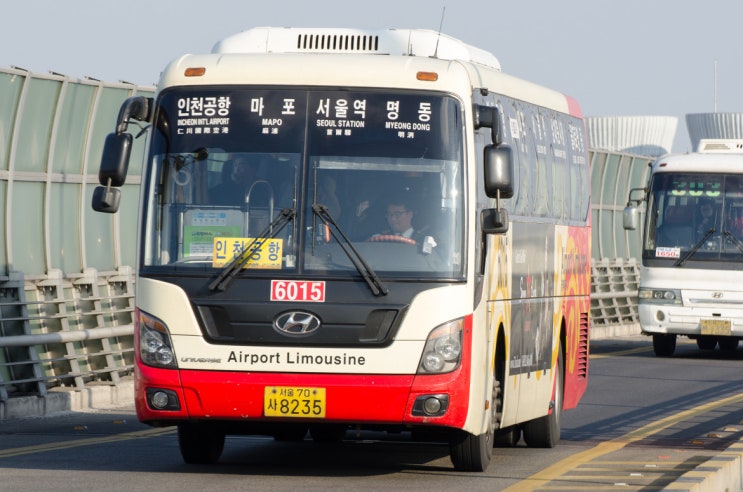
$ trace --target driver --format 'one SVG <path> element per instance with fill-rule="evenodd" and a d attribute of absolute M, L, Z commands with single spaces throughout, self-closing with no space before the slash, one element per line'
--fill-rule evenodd
<path fill-rule="evenodd" d="M 386 211 L 386 217 L 389 228 L 381 232 L 370 237 L 368 241 L 396 241 L 419 245 L 424 253 L 429 254 L 437 244 L 433 237 L 426 234 L 423 229 L 416 229 L 413 224 L 414 212 L 408 200 L 403 197 L 393 197 L 388 203 Z"/>
<path fill-rule="evenodd" d="M 412 239 L 415 230 L 412 224 L 414 213 L 407 201 L 401 198 L 395 198 L 388 203 L 385 216 L 389 227 L 381 232 L 373 235 L 372 238 L 378 238 L 381 236 L 400 236 L 405 238 Z"/>

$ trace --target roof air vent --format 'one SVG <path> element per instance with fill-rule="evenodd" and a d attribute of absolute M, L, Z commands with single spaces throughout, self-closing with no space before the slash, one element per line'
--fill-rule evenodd
<path fill-rule="evenodd" d="M 743 153 L 743 140 L 731 139 L 728 140 L 724 139 L 701 139 L 698 148 L 698 153 L 736 153 L 738 154 Z"/>
<path fill-rule="evenodd" d="M 375 35 L 349 34 L 332 34 L 300 33 L 297 37 L 297 50 L 301 51 L 344 52 L 374 52 L 378 50 L 379 44 L 379 37 Z"/>

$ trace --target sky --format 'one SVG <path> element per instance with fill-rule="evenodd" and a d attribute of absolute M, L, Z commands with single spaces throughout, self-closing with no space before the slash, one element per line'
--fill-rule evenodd
<path fill-rule="evenodd" d="M 154 85 L 167 62 L 185 53 L 207 53 L 219 39 L 253 27 L 266 26 L 291 27 L 418 28 L 438 30 L 496 54 L 504 72 L 566 93 L 578 100 L 585 116 L 671 116 L 679 119 L 672 151 L 691 151 L 684 118 L 687 113 L 743 112 L 743 50 L 741 46 L 743 2 L 737 0 L 399 0 L 137 0 L 4 0 L 3 5 L 3 27 L 0 31 L 0 68 L 20 67 L 36 73 L 58 72 L 75 78 L 93 77 L 108 82 L 123 80 L 141 85 Z"/>

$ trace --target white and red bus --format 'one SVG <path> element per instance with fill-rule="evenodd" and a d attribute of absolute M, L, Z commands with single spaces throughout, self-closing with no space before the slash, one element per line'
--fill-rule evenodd
<path fill-rule="evenodd" d="M 182 56 L 164 68 L 155 98 L 132 97 L 122 106 L 115 131 L 107 139 L 92 206 L 102 212 L 118 210 L 131 147 L 130 123 L 148 122 L 146 157 L 142 172 L 136 296 L 136 411 L 140 421 L 156 426 L 177 425 L 181 452 L 186 463 L 217 462 L 228 434 L 261 434 L 283 439 L 341 440 L 350 428 L 445 436 L 456 470 L 486 470 L 495 444 L 552 447 L 559 439 L 562 410 L 576 407 L 587 386 L 590 272 L 590 181 L 584 124 L 578 103 L 564 95 L 502 73 L 494 55 L 433 31 L 256 28 L 218 42 L 210 54 Z M 226 191 L 238 165 L 251 168 L 236 198 Z M 407 230 L 396 236 L 392 219 L 408 219 Z"/>

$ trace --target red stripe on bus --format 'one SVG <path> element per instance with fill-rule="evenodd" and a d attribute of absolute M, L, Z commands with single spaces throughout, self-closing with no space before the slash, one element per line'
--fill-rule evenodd
<path fill-rule="evenodd" d="M 568 105 L 569 113 L 572 116 L 579 118 L 583 118 L 582 110 L 577 100 L 569 96 L 565 95 L 566 100 Z"/>

